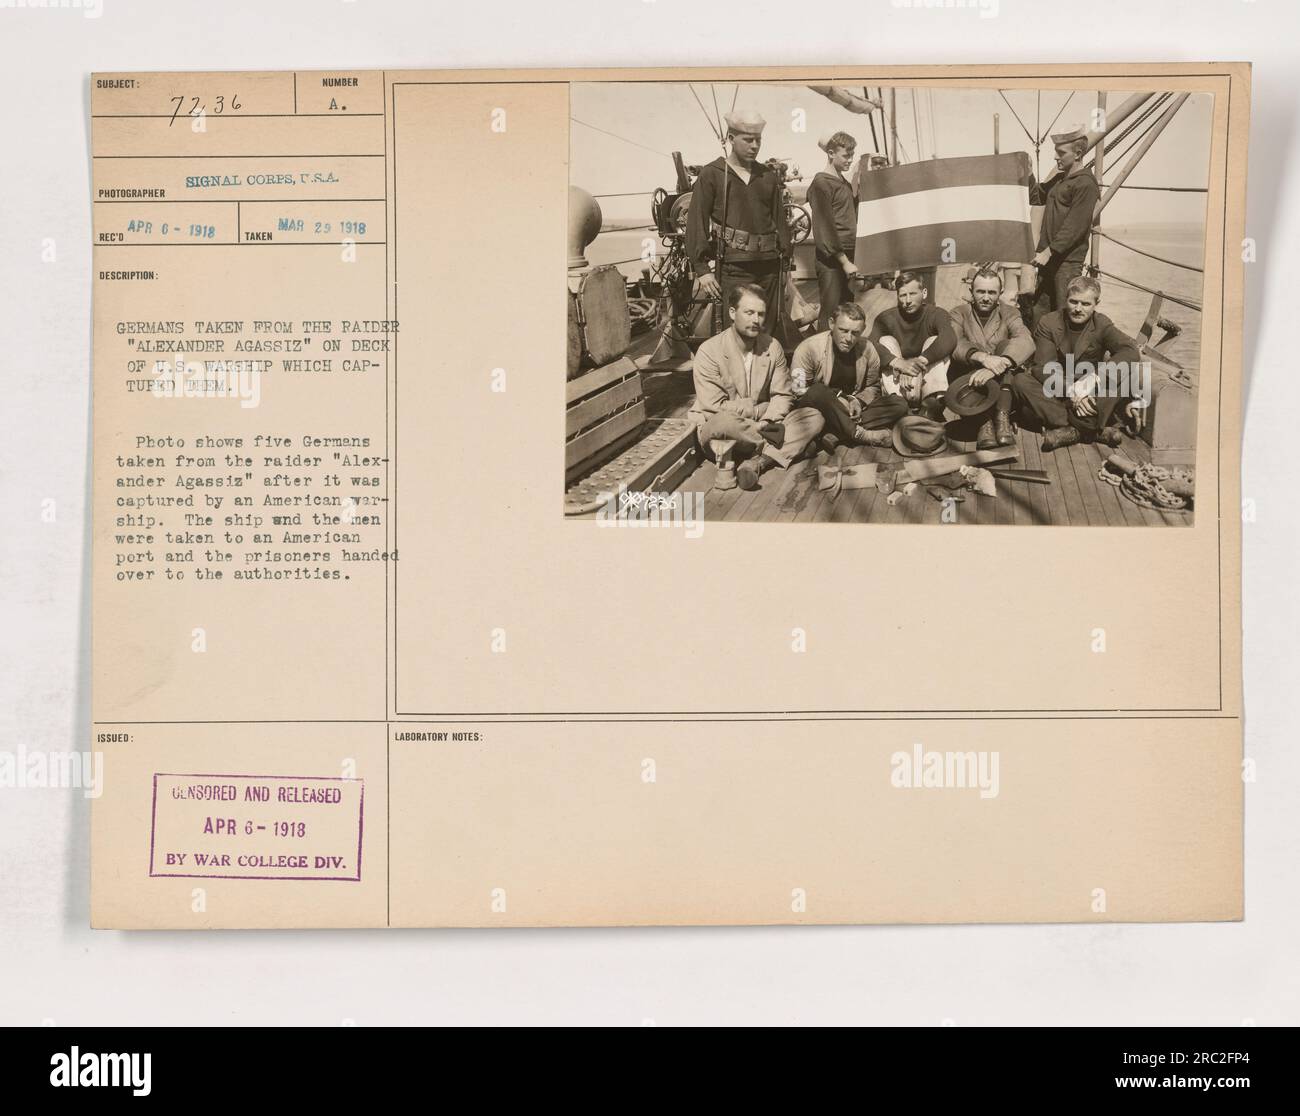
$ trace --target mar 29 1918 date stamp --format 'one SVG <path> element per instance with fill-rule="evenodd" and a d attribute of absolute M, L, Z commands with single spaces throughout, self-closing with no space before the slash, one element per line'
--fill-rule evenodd
<path fill-rule="evenodd" d="M 360 880 L 364 823 L 364 780 L 335 777 L 154 773 L 149 875 L 156 877 L 280 880 Z"/>

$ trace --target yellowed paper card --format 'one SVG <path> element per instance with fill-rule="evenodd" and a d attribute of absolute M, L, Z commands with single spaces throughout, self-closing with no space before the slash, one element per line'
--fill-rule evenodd
<path fill-rule="evenodd" d="M 1239 457 L 1248 65 L 1185 64 L 815 69 L 104 74 L 92 77 L 94 289 L 94 750 L 104 758 L 93 810 L 92 923 L 105 928 L 373 927 L 663 924 L 1231 920 L 1243 912 Z"/>

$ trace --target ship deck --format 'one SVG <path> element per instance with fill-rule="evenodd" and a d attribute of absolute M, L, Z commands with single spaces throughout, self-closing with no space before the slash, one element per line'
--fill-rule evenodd
<path fill-rule="evenodd" d="M 707 493 L 702 503 L 705 521 L 743 522 L 941 523 L 943 505 L 929 494 L 923 484 L 893 504 L 874 488 L 845 491 L 834 498 L 817 488 L 817 466 L 868 463 L 901 466 L 908 460 L 891 449 L 841 446 L 829 453 L 822 449 L 785 470 L 773 469 L 763 474 L 758 490 L 714 490 L 715 465 L 705 460 L 677 486 L 677 490 Z M 996 497 L 965 491 L 956 511 L 956 522 L 995 525 L 1118 526 L 1191 526 L 1191 513 L 1158 511 L 1140 506 L 1097 477 L 1110 448 L 1084 443 L 1044 453 L 1039 433 L 1021 428 L 1018 432 L 1019 459 L 1011 467 L 1045 470 L 1049 485 L 998 479 Z M 689 371 L 651 372 L 642 373 L 650 415 L 657 418 L 684 417 L 693 396 Z M 1126 436 L 1122 451 L 1138 462 L 1150 461 L 1150 447 L 1142 440 Z M 952 438 L 952 432 L 967 433 L 950 426 L 951 453 L 975 450 L 975 443 Z"/>

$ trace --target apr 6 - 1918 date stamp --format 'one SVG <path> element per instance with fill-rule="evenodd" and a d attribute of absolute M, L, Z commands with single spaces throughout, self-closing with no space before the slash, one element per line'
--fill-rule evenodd
<path fill-rule="evenodd" d="M 364 822 L 364 781 L 333 777 L 158 773 L 154 775 L 149 874 L 155 877 L 278 880 L 360 880 Z"/>

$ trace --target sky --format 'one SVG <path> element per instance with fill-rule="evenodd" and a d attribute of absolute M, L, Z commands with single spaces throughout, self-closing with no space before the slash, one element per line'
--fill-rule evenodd
<path fill-rule="evenodd" d="M 768 120 L 760 158 L 792 158 L 806 182 L 827 163 L 816 142 L 820 136 L 842 128 L 858 138 L 858 154 L 873 151 L 869 118 L 852 113 L 801 85 L 625 82 L 573 84 L 571 100 L 571 182 L 599 196 L 673 187 L 672 150 L 680 150 L 687 165 L 708 162 L 722 152 L 710 123 L 716 102 L 719 115 L 733 106 L 757 110 Z M 1000 151 L 1028 151 L 1033 166 L 1033 144 L 1015 115 L 1031 133 L 1044 134 L 1060 112 L 1052 133 L 1084 123 L 1097 104 L 1097 91 L 1007 89 L 1008 105 L 993 88 L 918 90 L 899 86 L 897 100 L 898 133 L 904 161 L 992 153 L 994 114 L 1000 115 Z M 1197 93 L 1190 97 L 1127 181 L 1136 185 L 1207 186 L 1213 95 Z M 1203 222 L 1205 195 L 1121 189 L 1102 219 L 1103 228 L 1145 223 Z M 649 197 L 605 197 L 599 198 L 606 223 L 648 219 Z M 1045 139 L 1040 152 L 1041 175 L 1045 177 L 1053 166 L 1051 140 Z M 1107 105 L 1117 107 L 1129 94 L 1112 90 Z"/>

